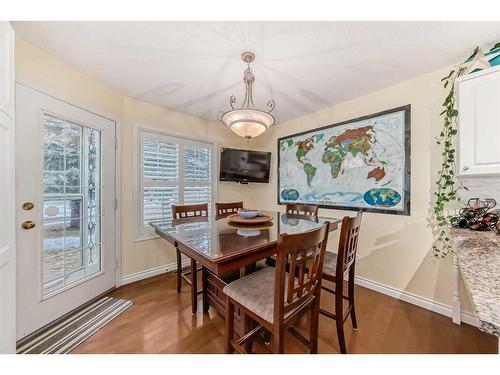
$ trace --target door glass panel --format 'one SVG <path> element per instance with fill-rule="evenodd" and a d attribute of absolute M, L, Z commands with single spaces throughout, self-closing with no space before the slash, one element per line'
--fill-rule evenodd
<path fill-rule="evenodd" d="M 81 215 L 83 213 L 81 208 L 82 204 L 82 199 L 78 198 L 73 198 L 65 201 L 66 205 L 65 210 L 65 250 L 80 249 L 83 247 L 83 238 L 82 223 L 83 219 Z"/>
<path fill-rule="evenodd" d="M 67 194 L 79 194 L 80 190 L 81 168 L 80 163 L 82 158 L 78 155 L 71 155 L 67 154 L 65 158 L 65 162 L 66 166 L 65 171 L 65 190 Z"/>
<path fill-rule="evenodd" d="M 42 258 L 43 290 L 44 295 L 55 291 L 101 271 L 101 244 L 100 239 L 101 217 L 101 149 L 101 132 L 45 113 L 43 123 L 44 129 L 43 158 L 43 235 Z"/>

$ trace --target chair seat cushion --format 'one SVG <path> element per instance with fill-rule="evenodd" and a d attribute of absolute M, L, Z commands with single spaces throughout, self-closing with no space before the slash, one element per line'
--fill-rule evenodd
<path fill-rule="evenodd" d="M 254 313 L 265 320 L 272 324 L 274 320 L 274 302 L 275 280 L 275 273 L 276 269 L 272 267 L 267 267 L 250 274 L 229 284 L 223 289 L 224 293 L 236 302 Z M 288 273 L 285 277 L 285 297 L 287 290 Z M 294 312 L 293 310 L 286 314 L 285 318 Z"/>
<path fill-rule="evenodd" d="M 323 274 L 324 278 L 326 276 L 331 278 L 335 278 L 337 259 L 337 254 L 335 253 L 330 252 L 326 251 L 325 254 L 323 268 Z"/>

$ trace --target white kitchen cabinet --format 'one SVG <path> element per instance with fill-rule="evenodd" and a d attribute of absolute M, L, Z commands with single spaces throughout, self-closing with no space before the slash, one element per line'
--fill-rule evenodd
<path fill-rule="evenodd" d="M 495 67 L 459 78 L 456 82 L 458 105 L 458 173 L 463 176 L 484 175 L 500 175 L 500 67 Z"/>

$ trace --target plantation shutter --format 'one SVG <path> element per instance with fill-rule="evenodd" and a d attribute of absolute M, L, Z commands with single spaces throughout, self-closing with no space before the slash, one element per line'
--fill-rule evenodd
<path fill-rule="evenodd" d="M 212 192 L 211 187 L 212 182 L 211 175 L 211 151 L 208 147 L 186 145 L 184 149 L 184 204 L 195 204 L 209 202 L 210 204 Z"/>
<path fill-rule="evenodd" d="M 143 142 L 143 226 L 147 228 L 150 221 L 160 224 L 172 219 L 171 205 L 178 203 L 179 189 L 179 145 L 145 138 Z"/>
<path fill-rule="evenodd" d="M 210 215 L 213 199 L 213 188 L 212 165 L 213 145 L 181 138 L 169 136 L 159 133 L 141 130 L 139 134 L 140 150 L 140 169 L 139 194 L 140 198 L 139 207 L 140 219 L 139 237 L 153 232 L 149 224 L 151 222 L 161 225 L 168 225 L 172 219 L 171 204 L 189 204 L 208 203 Z"/>

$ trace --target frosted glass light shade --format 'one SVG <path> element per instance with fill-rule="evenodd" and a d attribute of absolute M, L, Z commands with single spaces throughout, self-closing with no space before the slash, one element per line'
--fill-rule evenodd
<path fill-rule="evenodd" d="M 224 113 L 222 116 L 221 121 L 236 134 L 244 138 L 249 139 L 256 137 L 265 132 L 268 128 L 274 124 L 275 120 L 273 116 L 266 112 L 254 109 L 237 109 Z"/>

